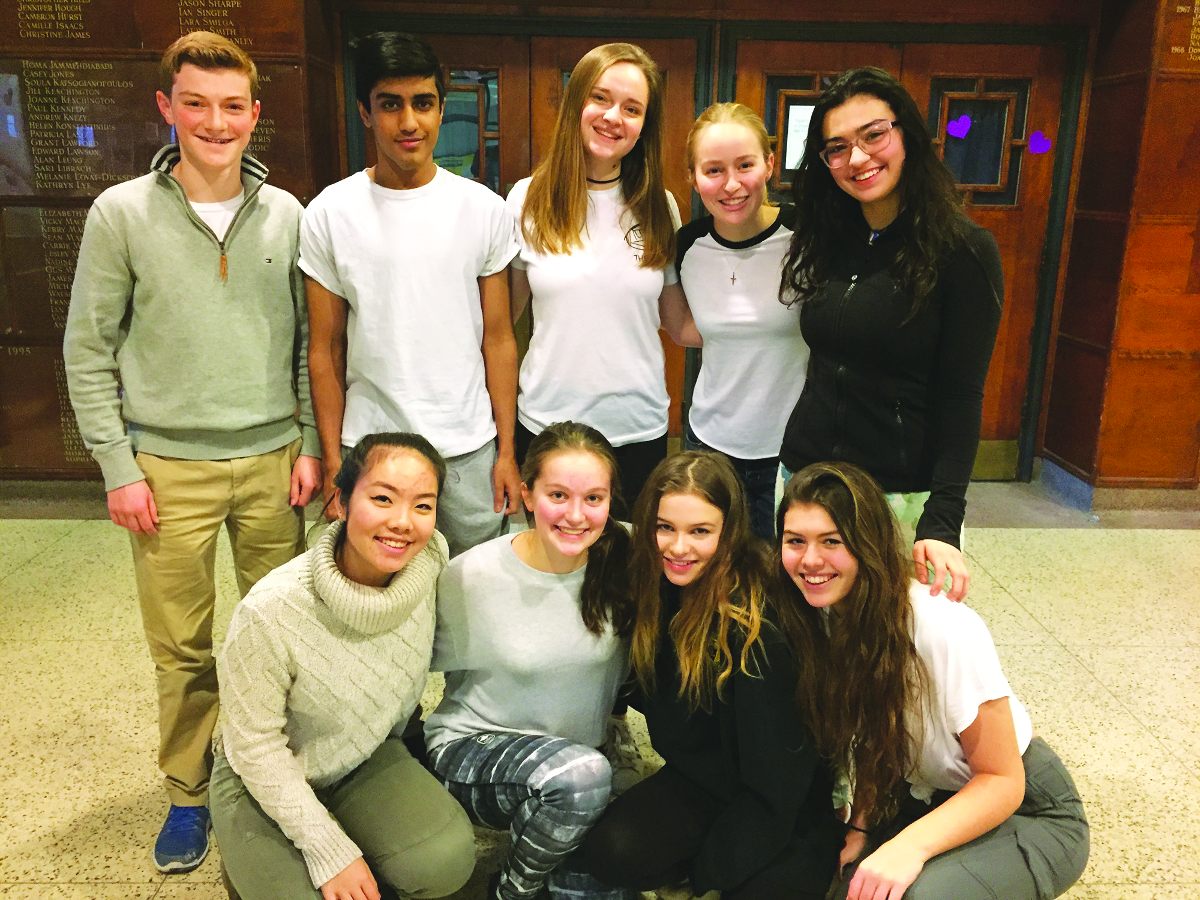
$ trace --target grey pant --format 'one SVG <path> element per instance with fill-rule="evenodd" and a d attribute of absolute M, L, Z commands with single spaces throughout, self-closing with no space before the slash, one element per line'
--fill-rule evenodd
<path fill-rule="evenodd" d="M 1064 893 L 1082 874 L 1089 855 L 1089 828 L 1078 791 L 1058 756 L 1039 738 L 1035 737 L 1023 757 L 1026 775 L 1025 797 L 1020 807 L 1009 819 L 976 839 L 931 859 L 904 895 L 905 900 L 1046 900 Z M 904 805 L 896 819 L 881 828 L 878 843 L 883 843 L 932 808 L 916 800 Z M 852 869 L 845 874 L 845 881 L 832 897 L 845 898 Z M 934 796 L 934 803 L 943 802 L 952 794 L 940 792 Z"/>
<path fill-rule="evenodd" d="M 336 784 L 316 791 L 318 797 L 360 849 L 377 882 L 394 888 L 411 897 L 443 897 L 459 889 L 469 879 L 475 863 L 474 833 L 459 804 L 413 759 L 400 739 L 388 738 L 368 760 Z M 242 900 L 321 900 L 321 892 L 313 886 L 302 855 L 248 792 L 239 776 L 232 770 L 223 754 L 217 755 L 208 792 L 214 830 L 228 876 Z"/>
<path fill-rule="evenodd" d="M 611 769 L 608 760 L 598 750 L 557 737 L 514 733 L 482 733 L 440 745 L 430 753 L 430 766 L 477 824 L 496 829 L 509 828 L 512 843 L 500 874 L 499 889 L 502 898 L 530 898 L 538 896 L 556 868 L 575 849 L 606 807 L 611 787 Z M 592 884 L 588 876 L 579 876 L 584 886 Z M 562 893 L 552 886 L 552 897 Z"/>

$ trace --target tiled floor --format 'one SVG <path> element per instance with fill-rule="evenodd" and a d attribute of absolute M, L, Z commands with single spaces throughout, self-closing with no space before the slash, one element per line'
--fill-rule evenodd
<path fill-rule="evenodd" d="M 1039 732 L 1061 753 L 1082 789 L 1093 828 L 1092 861 L 1071 898 L 1136 900 L 1200 896 L 1200 615 L 1200 534 L 1190 513 L 1147 519 L 1152 528 L 1124 529 L 1075 511 L 1023 507 L 1014 487 L 975 486 L 967 539 L 975 577 L 970 602 L 990 623 L 1011 681 L 1030 709 Z M 140 633 L 127 541 L 116 527 L 98 520 L 7 519 L 0 529 L 0 898 L 150 900 L 223 899 L 215 853 L 193 874 L 164 878 L 151 868 L 148 849 L 165 806 L 153 772 L 156 735 L 152 670 Z M 481 864 L 461 900 L 480 897 L 487 871 L 495 866 L 497 836 L 480 832 Z M 226 545 L 221 548 L 218 629 L 224 628 L 236 596 Z M 1025 521 L 1048 527 L 994 527 Z"/>

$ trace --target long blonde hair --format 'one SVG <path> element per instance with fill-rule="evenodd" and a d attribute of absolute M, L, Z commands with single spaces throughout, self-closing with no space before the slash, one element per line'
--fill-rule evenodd
<path fill-rule="evenodd" d="M 611 66 L 625 61 L 640 68 L 648 85 L 648 100 L 640 138 L 622 161 L 620 181 L 630 228 L 639 226 L 643 244 L 641 268 L 662 268 L 673 260 L 675 227 L 670 213 L 663 176 L 664 115 L 662 74 L 643 48 L 627 43 L 608 43 L 592 49 L 575 65 L 564 91 L 549 152 L 534 171 L 524 205 L 521 226 L 526 242 L 538 253 L 565 254 L 582 245 L 581 233 L 585 227 L 588 201 L 586 160 L 580 132 L 581 115 L 596 81 Z"/>
<path fill-rule="evenodd" d="M 689 451 L 666 458 L 654 469 L 639 497 L 634 512 L 635 536 L 631 556 L 631 586 L 636 610 L 631 645 L 631 665 L 640 685 L 648 693 L 654 689 L 656 656 L 660 639 L 663 568 L 656 535 L 660 500 L 666 494 L 692 494 L 715 506 L 724 516 L 717 549 L 693 585 L 686 587 L 687 597 L 666 627 L 680 670 L 679 696 L 686 699 L 691 709 L 709 709 L 736 667 L 744 674 L 756 674 L 747 666 L 753 654 L 762 652 L 760 636 L 772 561 L 766 544 L 752 534 L 743 489 L 729 461 L 718 453 Z M 741 644 L 735 658 L 734 643 Z"/>

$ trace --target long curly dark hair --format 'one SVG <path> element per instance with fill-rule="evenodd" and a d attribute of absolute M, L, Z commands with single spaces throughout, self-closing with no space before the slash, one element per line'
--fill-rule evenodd
<path fill-rule="evenodd" d="M 848 594 L 826 615 L 809 605 L 780 562 L 776 567 L 780 582 L 776 618 L 795 654 L 798 674 L 797 703 L 823 754 L 844 771 L 855 775 L 854 807 L 873 825 L 890 818 L 895 812 L 904 780 L 914 766 L 922 735 L 922 712 L 930 697 L 928 673 L 913 641 L 913 613 L 909 594 L 912 566 L 903 553 L 899 527 L 880 488 L 866 472 L 850 463 L 814 463 L 797 472 L 787 483 L 777 517 L 778 534 L 787 542 L 784 524 L 787 511 L 795 504 L 816 505 L 826 510 L 859 568 Z"/>
<path fill-rule="evenodd" d="M 898 189 L 901 193 L 901 213 L 897 222 L 903 242 L 892 272 L 902 290 L 913 299 L 908 318 L 915 314 L 936 287 L 938 258 L 958 244 L 965 235 L 967 224 L 955 178 L 937 155 L 927 126 L 909 92 L 883 69 L 868 67 L 846 71 L 821 94 L 813 111 L 803 157 L 792 188 L 797 220 L 783 269 L 780 292 L 781 303 L 803 302 L 814 296 L 829 278 L 831 261 L 838 246 L 850 238 L 861 215 L 860 204 L 837 185 L 819 154 L 825 145 L 824 126 L 827 113 L 858 95 L 870 95 L 890 105 L 904 144 L 905 156 Z"/>

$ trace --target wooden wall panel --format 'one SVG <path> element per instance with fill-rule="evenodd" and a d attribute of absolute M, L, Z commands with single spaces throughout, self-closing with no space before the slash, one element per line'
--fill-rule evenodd
<path fill-rule="evenodd" d="M 1097 49 L 1094 75 L 1098 78 L 1134 72 L 1144 72 L 1148 70 L 1152 59 L 1157 7 L 1157 0 L 1110 0 L 1105 3 L 1097 38 Z"/>
<path fill-rule="evenodd" d="M 941 0 L 878 0 L 869 4 L 845 4 L 834 7 L 819 0 L 793 0 L 773 4 L 755 0 L 614 0 L 605 4 L 594 0 L 561 0 L 557 3 L 519 2 L 492 4 L 469 0 L 445 0 L 437 5 L 437 12 L 452 12 L 460 16 L 587 17 L 610 19 L 615 9 L 625 17 L 660 17 L 671 14 L 685 14 L 688 18 L 736 21 L 767 20 L 834 22 L 970 24 L 1067 25 L 1089 26 L 1096 20 L 1096 5 L 1078 0 L 1007 0 L 1002 8 L 990 0 L 964 0 L 951 4 Z M 427 2 L 413 0 L 332 0 L 339 9 L 414 13 L 427 15 L 434 11 Z"/>
<path fill-rule="evenodd" d="M 203 29 L 226 35 L 253 54 L 301 54 L 304 33 L 298 24 L 303 21 L 302 0 L 90 0 L 75 4 L 46 3 L 33 0 L 0 0 L 0 31 L 5 49 L 42 50 L 48 47 L 93 48 L 101 50 L 156 48 L 159 52 L 182 33 Z"/>
<path fill-rule="evenodd" d="M 88 0 L 76 4 L 43 0 L 0 0 L 0 159 L 0 477 L 94 477 L 98 471 L 78 436 L 66 389 L 60 350 L 82 223 L 92 199 L 109 186 L 147 173 L 152 155 L 171 137 L 155 106 L 159 54 L 183 32 L 204 28 L 233 38 L 256 58 L 261 77 L 263 111 L 249 149 L 271 169 L 271 182 L 306 200 L 313 196 L 313 156 L 320 157 L 323 172 L 331 171 L 336 138 L 325 141 L 324 155 L 314 151 L 305 70 L 305 0 Z M 329 57 L 324 95 L 328 126 L 336 129 L 336 100 L 332 80 L 332 42 L 317 45 Z"/>
<path fill-rule="evenodd" d="M 1044 449 L 1051 456 L 1086 479 L 1094 474 L 1101 412 L 1104 404 L 1104 392 L 1108 358 L 1107 352 L 1060 337 L 1057 344 L 1048 405 Z"/>
<path fill-rule="evenodd" d="M 1196 312 L 1172 324 L 1176 330 L 1195 325 L 1200 319 L 1200 298 L 1191 282 L 1200 261 L 1200 217 L 1192 221 L 1140 221 L 1131 229 L 1127 249 L 1125 286 L 1135 291 L 1167 293 L 1191 294 L 1190 303 Z M 1200 334 L 1193 329 L 1190 333 L 1193 347 L 1200 347 Z M 1200 204 L 1200 184 L 1193 192 L 1196 203 Z"/>
<path fill-rule="evenodd" d="M 98 475 L 99 470 L 80 438 L 68 399 L 60 346 L 0 345 L 0 384 L 5 388 L 0 393 L 0 472 L 9 477 Z"/>
<path fill-rule="evenodd" d="M 1199 446 L 1197 424 L 1200 420 L 1200 358 L 1135 358 L 1119 354 L 1112 360 L 1099 450 L 1096 485 L 1195 486 Z"/>
<path fill-rule="evenodd" d="M 1124 221 L 1117 219 L 1093 219 L 1077 213 L 1073 231 L 1059 324 L 1060 333 L 1106 348 L 1110 346 L 1115 321 L 1121 274 L 1125 251 L 1126 226 Z"/>
<path fill-rule="evenodd" d="M 1155 78 L 1146 112 L 1146 126 L 1143 138 L 1144 163 L 1139 170 L 1134 202 L 1138 210 L 1157 215 L 1178 215 L 1196 217 L 1200 206 L 1200 168 L 1197 164 L 1197 143 L 1200 139 L 1200 115 L 1197 110 L 1200 99 L 1200 76 L 1191 78 Z"/>
<path fill-rule="evenodd" d="M 1138 163 L 1147 88 L 1145 78 L 1095 84 L 1091 94 L 1076 204 L 1078 210 L 1127 213 L 1131 202 Z"/>

